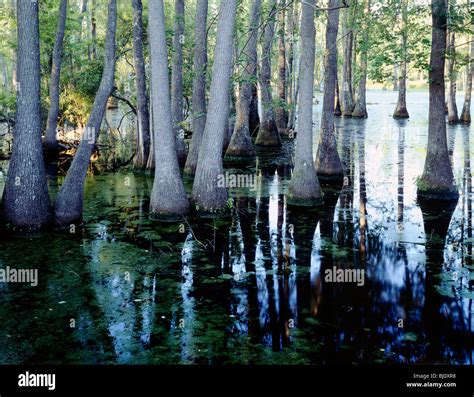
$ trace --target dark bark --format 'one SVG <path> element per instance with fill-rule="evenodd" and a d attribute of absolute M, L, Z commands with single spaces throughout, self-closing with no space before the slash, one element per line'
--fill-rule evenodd
<path fill-rule="evenodd" d="M 45 227 L 51 221 L 51 213 L 41 140 L 40 69 L 40 56 L 38 2 L 28 1 L 17 1 L 17 26 L 18 40 L 17 57 L 18 61 L 17 74 L 19 84 L 16 102 L 16 117 L 15 134 L 8 172 L 3 194 L 2 208 L 2 217 L 5 222 L 16 229 L 30 231 Z"/>
<path fill-rule="evenodd" d="M 50 152 L 56 152 L 58 148 L 57 139 L 57 122 L 59 114 L 60 86 L 60 76 L 63 42 L 65 31 L 67 12 L 67 0 L 61 0 L 58 17 L 58 22 L 55 42 L 53 50 L 51 76 L 49 89 L 50 97 L 50 106 L 48 114 L 44 143 L 46 149 Z"/>
<path fill-rule="evenodd" d="M 417 184 L 417 193 L 419 197 L 423 197 L 439 199 L 457 199 L 458 192 L 454 184 L 453 174 L 449 158 L 447 142 L 445 116 L 445 96 L 444 75 L 445 59 L 444 55 L 446 51 L 447 0 L 431 0 L 432 16 L 432 36 L 429 79 L 429 110 L 428 133 L 428 145 L 423 174 Z"/>
<path fill-rule="evenodd" d="M 193 91 L 192 104 L 193 108 L 192 119 L 193 127 L 192 132 L 192 137 L 184 171 L 188 174 L 194 175 L 197 165 L 199 153 L 206 121 L 206 89 L 207 53 L 207 26 L 208 0 L 198 0 L 197 2 L 194 33 L 195 37 L 194 56 L 194 68 Z"/>
<path fill-rule="evenodd" d="M 320 137 L 316 159 L 316 169 L 319 177 L 332 178 L 342 178 L 343 174 L 343 168 L 337 150 L 335 129 L 334 122 L 334 109 L 336 85 L 337 65 L 337 38 L 339 19 L 339 0 L 329 0 L 328 7 L 334 11 L 328 11 L 328 19 L 326 31 L 326 48 L 324 64 L 325 68 L 323 108 L 322 109 Z"/>
<path fill-rule="evenodd" d="M 262 112 L 259 130 L 255 143 L 264 146 L 281 146 L 281 140 L 276 123 L 274 114 L 272 93 L 271 86 L 271 58 L 273 42 L 275 34 L 276 0 L 269 0 L 267 4 L 269 8 L 269 13 L 263 36 L 262 55 L 260 77 L 261 100 Z"/>
<path fill-rule="evenodd" d="M 226 158 L 238 158 L 243 159 L 256 157 L 256 152 L 251 137 L 250 124 L 249 120 L 250 112 L 250 104 L 252 100 L 252 93 L 255 82 L 253 78 L 256 74 L 257 66 L 257 50 L 258 28 L 260 22 L 261 4 L 261 0 L 253 0 L 250 13 L 249 31 L 249 35 L 246 46 L 243 50 L 246 60 L 246 64 L 242 74 L 243 81 L 240 88 L 236 106 L 236 117 L 232 137 L 226 152 Z"/>
<path fill-rule="evenodd" d="M 472 80 L 474 72 L 474 36 L 471 35 L 470 38 L 471 42 L 470 47 L 470 61 L 467 67 L 466 76 L 466 83 L 464 100 L 463 107 L 460 119 L 462 123 L 470 124 L 471 122 L 470 110 L 471 104 Z"/>
<path fill-rule="evenodd" d="M 154 181 L 150 199 L 150 213 L 154 218 L 167 219 L 179 217 L 188 212 L 189 204 L 181 177 L 176 149 L 176 140 L 173 129 L 172 115 L 169 88 L 169 84 L 165 27 L 165 20 L 163 0 L 156 0 L 149 3 L 149 30 L 152 96 L 153 129 L 155 148 L 155 170 Z"/>
<path fill-rule="evenodd" d="M 341 106 L 340 101 L 340 94 L 338 76 L 338 70 L 336 65 L 335 85 L 335 97 L 334 112 L 334 116 L 338 117 L 342 116 Z"/>
<path fill-rule="evenodd" d="M 184 25 L 185 9 L 184 0 L 175 0 L 174 31 L 173 40 L 171 90 L 171 107 L 173 126 L 176 138 L 176 148 L 178 157 L 180 164 L 184 164 L 186 160 L 186 148 L 185 144 L 182 124 L 184 113 L 183 88 L 183 51 Z"/>
<path fill-rule="evenodd" d="M 229 104 L 229 87 L 232 68 L 233 41 L 237 4 L 237 0 L 222 0 L 220 6 L 214 62 L 213 67 L 207 118 L 200 151 L 192 193 L 192 198 L 197 210 L 206 213 L 213 213 L 223 211 L 227 206 L 227 188 L 219 185 L 219 181 L 223 174 L 222 151 L 225 131 L 228 126 Z"/>
<path fill-rule="evenodd" d="M 105 45 L 104 64 L 103 72 L 99 88 L 96 95 L 93 105 L 92 110 L 82 136 L 81 141 L 73 161 L 55 202 L 55 220 L 56 224 L 63 226 L 78 222 L 82 219 L 84 186 L 91 155 L 98 137 L 100 128 L 105 112 L 108 99 L 113 89 L 114 81 L 115 59 L 115 42 L 117 15 L 117 9 L 116 0 L 109 0 L 108 5 L 108 15 Z"/>
<path fill-rule="evenodd" d="M 145 62 L 143 52 L 143 37 L 142 0 L 132 0 L 133 14 L 133 42 L 134 62 L 136 78 L 137 101 L 136 152 L 134 159 L 134 166 L 141 169 L 146 167 L 150 150 L 150 127 L 149 112 L 146 85 Z"/>
<path fill-rule="evenodd" d="M 282 132 L 286 131 L 288 123 L 288 113 L 286 107 L 286 93 L 287 89 L 286 78 L 286 46 L 285 42 L 286 24 L 285 25 L 286 17 L 285 9 L 286 5 L 286 0 L 280 0 L 279 5 L 281 9 L 278 21 L 278 80 L 277 84 L 279 103 L 275 111 L 276 115 L 276 122 L 278 130 Z"/>
<path fill-rule="evenodd" d="M 249 108 L 249 128 L 251 136 L 255 136 L 258 132 L 260 124 L 260 119 L 258 109 L 258 94 L 257 85 L 255 82 L 252 86 L 252 94 L 250 103 Z M 257 75 L 254 75 L 254 80 L 256 83 L 257 79 Z"/>
<path fill-rule="evenodd" d="M 301 51 L 300 69 L 299 73 L 300 87 L 298 109 L 298 133 L 296 138 L 295 159 L 295 164 L 287 195 L 288 203 L 294 205 L 301 205 L 308 206 L 322 204 L 322 194 L 315 168 L 313 161 L 313 127 L 312 123 L 313 119 L 313 98 L 315 55 L 315 26 L 314 22 L 315 0 L 307 0 L 302 5 L 301 27 L 300 31 L 301 39 L 301 47 L 306 50 Z"/>

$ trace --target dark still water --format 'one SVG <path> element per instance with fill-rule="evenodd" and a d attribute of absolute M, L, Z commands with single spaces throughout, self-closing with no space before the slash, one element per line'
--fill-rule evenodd
<path fill-rule="evenodd" d="M 325 202 L 319 209 L 297 209 L 287 206 L 285 194 L 291 171 L 292 142 L 287 140 L 281 151 L 260 153 L 257 163 L 245 169 L 226 168 L 229 174 L 249 174 L 248 187 L 230 189 L 233 205 L 229 219 L 188 219 L 175 223 L 158 223 L 148 219 L 148 198 L 153 178 L 128 172 L 108 173 L 88 177 L 85 199 L 85 226 L 81 229 L 22 236 L 2 236 L 0 243 L 0 267 L 38 269 L 38 286 L 18 283 L 0 283 L 0 363 L 235 364 L 388 363 L 473 363 L 473 256 L 471 159 L 474 147 L 468 126 L 448 127 L 448 139 L 460 195 L 458 203 L 450 207 L 431 202 L 417 203 L 415 181 L 422 172 L 427 134 L 427 92 L 408 94 L 410 121 L 397 122 L 391 118 L 397 93 L 368 91 L 369 120 L 337 119 L 338 141 L 347 176 L 343 186 L 324 186 Z M 50 180 L 53 195 L 61 181 Z M 314 108 L 319 126 L 320 104 Z"/>

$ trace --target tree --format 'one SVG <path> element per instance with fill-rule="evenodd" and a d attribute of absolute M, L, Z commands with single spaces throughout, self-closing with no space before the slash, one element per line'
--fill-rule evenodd
<path fill-rule="evenodd" d="M 214 213 L 224 210 L 227 205 L 227 188 L 218 182 L 223 177 L 222 151 L 224 136 L 228 123 L 230 87 L 229 87 L 232 68 L 233 39 L 237 4 L 237 0 L 221 0 L 217 32 L 217 39 L 214 51 L 214 60 L 208 108 L 208 114 L 202 140 L 198 163 L 193 186 L 192 199 L 198 211 Z"/>
<path fill-rule="evenodd" d="M 155 146 L 155 170 L 154 181 L 150 199 L 150 214 L 156 218 L 173 218 L 189 212 L 189 204 L 181 177 L 176 149 L 176 141 L 173 129 L 169 85 L 165 28 L 165 20 L 163 0 L 149 1 L 149 36 L 151 71 L 151 80 L 153 127 Z"/>
<path fill-rule="evenodd" d="M 322 109 L 320 139 L 316 159 L 316 169 L 319 177 L 342 177 L 343 173 L 342 165 L 337 151 L 336 138 L 334 123 L 334 110 L 336 87 L 337 63 L 337 38 L 339 19 L 339 0 L 329 0 L 328 8 L 333 10 L 328 12 L 328 19 L 326 31 L 326 50 L 324 63 L 325 67 L 323 109 Z"/>
<path fill-rule="evenodd" d="M 41 138 L 40 78 L 40 55 L 38 2 L 28 1 L 17 1 L 17 26 L 18 42 L 17 57 L 18 61 L 17 70 L 17 80 L 19 85 L 17 90 L 15 135 L 8 172 L 3 194 L 2 208 L 2 218 L 15 229 L 31 231 L 45 227 L 51 220 L 50 202 L 45 171 Z"/>
<path fill-rule="evenodd" d="M 289 204 L 307 206 L 322 204 L 322 193 L 314 165 L 313 160 L 313 127 L 312 123 L 313 119 L 313 98 L 314 76 L 315 52 L 315 27 L 314 22 L 315 4 L 315 0 L 306 0 L 302 5 L 301 25 L 300 32 L 302 49 L 300 57 L 299 86 L 300 86 L 298 109 L 298 131 L 296 139 L 295 158 L 295 163 L 293 173 L 289 185 L 287 197 Z"/>
<path fill-rule="evenodd" d="M 370 0 L 365 0 L 366 2 L 365 25 L 363 29 L 363 35 L 362 33 L 363 41 L 361 44 L 359 79 L 356 103 L 354 109 L 352 113 L 352 117 L 361 118 L 367 118 L 366 95 L 367 67 L 368 59 L 369 37 L 369 30 L 370 4 Z"/>
<path fill-rule="evenodd" d="M 62 226 L 70 225 L 81 220 L 82 216 L 83 205 L 84 185 L 90 158 L 99 134 L 101 124 L 104 117 L 107 101 L 113 89 L 114 82 L 115 60 L 115 39 L 117 19 L 117 9 L 116 0 L 109 0 L 103 72 L 99 88 L 95 97 L 91 113 L 87 122 L 78 148 L 73 161 L 58 195 L 56 199 L 54 207 L 56 224 Z"/>
<path fill-rule="evenodd" d="M 60 74 L 63 45 L 63 41 L 65 32 L 67 12 L 67 0 L 61 0 L 59 9 L 57 31 L 52 57 L 52 64 L 50 84 L 49 88 L 50 92 L 50 106 L 48 114 L 44 143 L 47 150 L 52 153 L 56 152 L 58 147 L 57 140 L 57 122 L 59 114 L 60 86 Z"/>
<path fill-rule="evenodd" d="M 455 40 L 456 36 L 454 23 L 453 19 L 455 18 L 455 2 L 449 0 L 449 7 L 448 30 L 447 39 L 448 43 L 447 47 L 448 63 L 448 76 L 449 80 L 448 85 L 448 96 L 447 100 L 448 116 L 448 124 L 457 124 L 459 121 L 456 100 L 456 96 L 457 86 L 456 82 L 457 78 L 456 61 L 456 51 Z"/>
<path fill-rule="evenodd" d="M 431 0 L 432 18 L 432 35 L 429 80 L 429 109 L 428 132 L 428 146 L 423 173 L 417 184 L 417 193 L 419 197 L 423 197 L 450 200 L 458 198 L 458 192 L 454 184 L 453 174 L 449 158 L 446 133 L 445 112 L 445 98 L 444 75 L 446 44 L 447 20 L 447 0 Z"/>
<path fill-rule="evenodd" d="M 206 88 L 207 54 L 207 26 L 208 0 L 197 0 L 194 33 L 195 37 L 194 54 L 194 72 L 192 102 L 192 114 L 193 132 L 189 151 L 184 170 L 186 174 L 194 175 L 197 165 L 200 147 L 205 126 L 206 120 Z"/>
<path fill-rule="evenodd" d="M 246 45 L 243 50 L 246 64 L 242 74 L 242 81 L 236 105 L 236 119 L 231 140 L 227 149 L 226 154 L 226 158 L 254 158 L 256 154 L 254 146 L 252 141 L 249 121 L 250 111 L 250 105 L 252 98 L 252 91 L 255 84 L 253 78 L 256 74 L 257 66 L 257 48 L 258 28 L 260 21 L 260 16 L 261 0 L 252 0 L 250 15 L 249 32 Z"/>
<path fill-rule="evenodd" d="M 466 83 L 464 100 L 463 107 L 460 119 L 462 123 L 470 124 L 471 120 L 470 112 L 471 102 L 472 80 L 474 72 L 474 36 L 471 35 L 470 38 L 471 41 L 470 46 L 470 59 L 469 63 L 466 68 Z"/>
<path fill-rule="evenodd" d="M 133 42 L 134 62 L 136 79 L 137 101 L 137 135 L 136 152 L 134 160 L 134 166 L 142 169 L 146 167 L 150 150 L 150 123 L 146 85 L 145 62 L 143 52 L 143 32 L 142 9 L 142 0 L 132 0 L 133 14 Z"/>
<path fill-rule="evenodd" d="M 286 77 L 286 46 L 285 42 L 286 26 L 286 0 L 280 0 L 279 4 L 281 9 L 278 20 L 278 81 L 277 85 L 278 91 L 278 105 L 275 110 L 276 114 L 276 123 L 279 131 L 286 131 L 288 122 L 288 113 L 286 107 L 286 92 L 287 88 Z"/>
<path fill-rule="evenodd" d="M 409 116 L 406 105 L 406 92 L 407 70 L 407 60 L 408 56 L 407 51 L 408 30 L 407 1 L 409 0 L 401 0 L 401 10 L 402 28 L 401 37 L 402 59 L 400 65 L 400 74 L 398 78 L 398 99 L 396 108 L 393 115 L 394 118 L 409 118 Z"/>
<path fill-rule="evenodd" d="M 184 112 L 183 99 L 183 54 L 184 32 L 184 25 L 185 11 L 184 0 L 175 0 L 174 30 L 173 41 L 171 84 L 171 107 L 173 126 L 176 138 L 176 148 L 180 164 L 184 164 L 186 160 L 186 147 L 184 141 L 184 135 L 182 125 Z"/>
<path fill-rule="evenodd" d="M 341 103 L 342 111 L 342 115 L 346 117 L 350 117 L 354 109 L 354 104 L 352 82 L 352 70 L 353 48 L 354 35 L 353 30 L 353 7 L 347 8 L 343 11 L 343 24 L 342 22 L 343 30 L 343 61 L 342 99 Z"/>
<path fill-rule="evenodd" d="M 262 108 L 262 116 L 260 121 L 260 125 L 257 137 L 255 142 L 257 145 L 272 146 L 281 146 L 281 140 L 275 120 L 273 107 L 273 103 L 271 85 L 271 58 L 273 41 L 275 33 L 275 20 L 277 12 L 276 4 L 276 0 L 269 0 L 267 4 L 269 8 L 269 13 L 263 35 L 262 54 L 260 77 L 261 100 Z"/>

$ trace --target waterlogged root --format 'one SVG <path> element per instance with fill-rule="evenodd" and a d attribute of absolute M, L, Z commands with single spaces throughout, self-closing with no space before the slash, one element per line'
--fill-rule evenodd
<path fill-rule="evenodd" d="M 437 185 L 430 183 L 420 178 L 417 182 L 417 194 L 418 200 L 423 200 L 430 199 L 428 200 L 451 201 L 457 201 L 459 197 L 459 193 L 455 185 L 451 186 L 447 186 Z"/>
<path fill-rule="evenodd" d="M 409 118 L 409 115 L 406 108 L 401 108 L 399 109 L 397 108 L 394 113 L 393 116 L 393 118 L 398 119 L 405 119 Z"/>
<path fill-rule="evenodd" d="M 317 171 L 318 178 L 320 181 L 322 180 L 329 184 L 335 184 L 333 185 L 340 184 L 344 179 L 344 174 L 343 172 L 337 173 L 326 173 L 319 171 Z"/>

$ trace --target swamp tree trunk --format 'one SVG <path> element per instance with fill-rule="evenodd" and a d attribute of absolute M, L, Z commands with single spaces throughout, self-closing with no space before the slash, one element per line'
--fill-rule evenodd
<path fill-rule="evenodd" d="M 342 114 L 345 117 L 351 117 L 354 107 L 354 103 L 352 83 L 352 70 L 353 48 L 354 35 L 353 30 L 351 13 L 354 12 L 349 8 L 345 8 L 343 12 L 343 68 L 342 75 L 343 73 L 342 86 L 342 102 L 341 100 Z"/>
<path fill-rule="evenodd" d="M 467 67 L 466 76 L 466 83 L 464 100 L 463 107 L 460 119 L 462 123 L 470 124 L 471 120 L 470 111 L 471 103 L 472 81 L 473 76 L 474 72 L 474 36 L 471 35 L 470 38 L 471 41 L 470 46 L 470 61 Z"/>
<path fill-rule="evenodd" d="M 184 171 L 188 174 L 194 175 L 196 170 L 201 143 L 206 121 L 206 89 L 207 53 L 207 28 L 208 0 L 197 0 L 194 33 L 195 37 L 194 58 L 194 71 L 192 101 L 192 137 Z"/>
<path fill-rule="evenodd" d="M 50 106 L 48 114 L 44 143 L 45 148 L 52 153 L 56 152 L 58 147 L 57 138 L 57 122 L 59 114 L 60 86 L 60 71 L 64 36 L 65 32 L 67 12 L 67 0 L 61 0 L 59 9 L 57 30 L 55 42 L 53 50 L 51 76 L 49 89 L 50 97 Z"/>
<path fill-rule="evenodd" d="M 279 5 L 281 10 L 280 10 L 278 22 L 278 80 L 277 84 L 279 103 L 275 111 L 276 115 L 276 121 L 277 127 L 280 132 L 286 132 L 288 121 L 288 113 L 286 107 L 286 93 L 287 89 L 286 78 L 286 45 L 285 41 L 286 25 L 286 0 L 280 0 Z"/>
<path fill-rule="evenodd" d="M 316 159 L 316 169 L 319 177 L 332 178 L 342 178 L 343 174 L 343 168 L 337 150 L 335 129 L 334 122 L 334 109 L 336 86 L 337 64 L 337 38 L 339 19 L 339 0 L 329 0 L 328 8 L 333 10 L 328 12 L 328 16 L 326 32 L 326 48 L 324 64 L 325 68 L 323 108 L 322 109 L 320 137 Z"/>
<path fill-rule="evenodd" d="M 162 219 L 169 219 L 179 217 L 189 211 L 189 204 L 181 177 L 176 149 L 176 141 L 173 129 L 169 85 L 164 7 L 163 0 L 155 0 L 149 3 L 149 33 L 151 74 L 153 127 L 155 158 L 155 172 L 153 186 L 150 198 L 150 212 L 152 217 Z"/>
<path fill-rule="evenodd" d="M 322 193 L 313 160 L 313 98 L 315 55 L 315 26 L 314 22 L 315 4 L 315 0 L 306 0 L 302 5 L 301 27 L 300 31 L 301 41 L 301 47 L 306 50 L 301 51 L 300 59 L 301 57 L 299 76 L 300 81 L 298 111 L 298 131 L 296 139 L 295 158 L 295 163 L 293 173 L 289 185 L 287 197 L 288 203 L 294 205 L 312 206 L 322 203 Z"/>
<path fill-rule="evenodd" d="M 58 226 L 65 226 L 78 222 L 82 219 L 84 186 L 91 155 L 98 137 L 100 128 L 105 112 L 108 99 L 113 89 L 114 81 L 115 59 L 115 40 L 117 20 L 117 7 L 116 0 L 109 0 L 108 5 L 108 12 L 105 45 L 104 62 L 102 77 L 93 105 L 91 113 L 87 122 L 76 154 L 55 202 L 55 221 Z"/>
<path fill-rule="evenodd" d="M 455 33 L 450 31 L 448 34 L 448 76 L 449 80 L 448 85 L 448 96 L 447 100 L 448 116 L 448 124 L 455 124 L 459 122 L 457 106 L 456 101 L 456 94 L 457 86 L 456 82 L 457 78 L 457 73 L 455 69 L 455 57 L 456 53 L 455 46 Z"/>
<path fill-rule="evenodd" d="M 192 198 L 197 210 L 204 213 L 215 213 L 224 210 L 227 206 L 227 189 L 221 183 L 223 175 L 222 152 L 224 136 L 228 127 L 230 84 L 232 65 L 233 40 L 237 6 L 237 0 L 222 0 L 220 6 L 214 62 L 213 67 L 207 118 L 200 151 L 192 193 Z"/>
<path fill-rule="evenodd" d="M 28 231 L 37 230 L 47 226 L 51 219 L 51 213 L 41 139 L 41 126 L 40 71 L 40 46 L 38 2 L 30 1 L 17 1 L 17 28 L 18 40 L 17 57 L 18 61 L 17 70 L 18 87 L 16 102 L 16 115 L 15 134 L 8 172 L 4 189 L 1 211 L 4 222 L 15 229 Z"/>
<path fill-rule="evenodd" d="M 366 19 L 363 34 L 363 40 L 360 57 L 360 79 L 358 85 L 357 100 L 354 109 L 352 113 L 352 117 L 359 118 L 367 118 L 366 95 L 367 68 L 368 58 L 369 39 L 370 13 L 370 0 L 366 0 L 366 10 L 365 17 Z"/>
<path fill-rule="evenodd" d="M 134 160 L 134 166 L 141 169 L 146 167 L 150 150 L 150 127 L 149 112 L 147 96 L 146 85 L 145 62 L 143 52 L 143 32 L 142 9 L 142 0 L 132 0 L 133 14 L 133 42 L 134 62 L 136 77 L 137 103 L 137 137 L 136 154 Z"/>
<path fill-rule="evenodd" d="M 175 0 L 174 30 L 173 41 L 171 81 L 171 107 L 173 126 L 176 138 L 176 148 L 178 157 L 180 164 L 184 164 L 186 160 L 186 148 L 184 140 L 184 132 L 182 125 L 184 112 L 183 89 L 183 54 L 184 32 L 184 27 L 185 9 L 184 0 Z"/>
<path fill-rule="evenodd" d="M 246 46 L 243 50 L 245 56 L 246 64 L 242 74 L 243 81 L 240 88 L 236 106 L 236 118 L 232 136 L 226 152 L 226 158 L 254 158 L 256 154 L 254 146 L 251 138 L 250 123 L 249 119 L 250 111 L 250 104 L 252 100 L 252 91 L 255 84 L 253 78 L 256 74 L 257 66 L 257 50 L 258 28 L 260 22 L 261 4 L 261 0 L 252 0 L 252 4 L 250 13 L 249 34 Z"/>
<path fill-rule="evenodd" d="M 394 118 L 409 118 L 409 116 L 406 105 L 406 92 L 407 70 L 407 29 L 408 25 L 407 16 L 407 0 L 403 0 L 402 7 L 402 37 L 401 41 L 402 51 L 402 60 L 400 66 L 400 73 L 398 77 L 398 100 L 396 108 L 393 115 Z"/>
<path fill-rule="evenodd" d="M 262 115 L 258 134 L 255 143 L 264 146 L 281 146 L 281 140 L 276 123 L 274 115 L 273 102 L 271 84 L 271 60 L 273 40 L 275 35 L 275 20 L 277 12 L 276 4 L 276 0 L 269 0 L 267 4 L 269 11 L 268 19 L 264 31 L 262 49 L 262 56 L 260 76 L 261 103 L 262 109 Z"/>
<path fill-rule="evenodd" d="M 454 180 L 448 152 L 445 116 L 445 92 L 444 77 L 445 57 L 438 54 L 445 54 L 446 48 L 447 0 L 431 0 L 432 18 L 432 36 L 429 79 L 429 106 L 428 139 L 427 153 L 423 173 L 417 184 L 417 195 L 420 197 L 449 200 L 458 198 L 458 193 L 454 184 Z"/>

